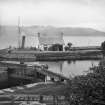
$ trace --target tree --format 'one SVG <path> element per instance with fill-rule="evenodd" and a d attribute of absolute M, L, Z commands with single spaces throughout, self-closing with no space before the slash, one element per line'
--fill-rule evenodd
<path fill-rule="evenodd" d="M 69 51 L 71 49 L 72 43 L 70 42 L 69 41 L 65 47 L 64 46 L 65 51 Z"/>
<path fill-rule="evenodd" d="M 68 51 L 69 50 L 68 46 L 66 46 L 64 47 L 65 51 Z"/>
<path fill-rule="evenodd" d="M 72 79 L 70 83 L 67 84 L 70 84 L 68 89 L 67 90 L 67 94 L 68 92 L 70 96 L 68 97 L 72 97 L 70 99 L 73 104 L 74 105 L 78 105 L 77 103 L 79 103 L 79 105 L 101 105 L 105 105 L 105 71 L 104 67 L 105 65 L 101 65 L 104 64 L 105 64 L 104 62 L 103 64 L 103 60 L 98 67 L 93 67 L 93 69 L 86 75 L 77 76 Z"/>
<path fill-rule="evenodd" d="M 101 43 L 101 48 L 104 52 L 105 51 L 105 41 Z"/>
<path fill-rule="evenodd" d="M 105 41 L 101 43 L 101 47 L 103 54 L 104 57 L 105 53 Z"/>
<path fill-rule="evenodd" d="M 70 43 L 69 41 L 68 44 L 67 44 L 69 48 L 70 49 L 72 45 L 71 41 Z"/>

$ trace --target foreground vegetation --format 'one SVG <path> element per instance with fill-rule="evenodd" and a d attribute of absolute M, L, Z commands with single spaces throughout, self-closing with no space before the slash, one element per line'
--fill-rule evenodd
<path fill-rule="evenodd" d="M 68 84 L 68 89 L 66 90 L 66 94 L 65 94 L 68 98 L 69 96 L 69 99 L 70 105 L 105 105 L 105 71 L 104 66 L 105 62 L 104 64 L 105 61 L 102 61 L 99 65 L 98 67 L 92 67 L 94 68 L 90 70 L 87 74 L 88 75 L 77 76 L 71 80 Z"/>
<path fill-rule="evenodd" d="M 66 97 L 66 99 L 70 104 L 71 105 L 104 105 L 105 103 L 105 62 L 104 60 L 100 62 L 99 66 L 95 66 L 89 70 L 87 74 L 85 75 L 77 76 L 73 78 L 69 81 L 66 83 L 68 84 L 58 83 L 47 85 L 48 84 L 42 85 L 38 85 L 38 86 L 23 90 L 19 91 L 21 90 L 15 92 L 15 94 L 32 94 L 49 95 L 55 95 L 57 96 L 62 95 Z"/>

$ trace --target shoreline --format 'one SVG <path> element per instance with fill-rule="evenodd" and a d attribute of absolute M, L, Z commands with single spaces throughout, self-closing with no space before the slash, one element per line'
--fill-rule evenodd
<path fill-rule="evenodd" d="M 40 61 L 50 61 L 65 60 L 98 60 L 103 58 L 102 51 L 100 50 L 84 50 L 68 51 L 26 51 L 22 50 L 18 51 L 20 50 L 16 51 L 18 50 L 14 50 L 12 51 L 10 52 L 12 53 L 8 53 L 8 52 L 0 54 L 0 60 L 9 60 L 16 61 L 20 61 L 20 60 L 25 62 Z"/>

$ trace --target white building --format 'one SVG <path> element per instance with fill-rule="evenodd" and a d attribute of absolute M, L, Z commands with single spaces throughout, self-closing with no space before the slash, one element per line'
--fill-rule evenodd
<path fill-rule="evenodd" d="M 62 48 L 64 44 L 63 35 L 62 33 L 58 35 L 52 35 L 42 34 L 38 33 L 38 35 L 39 45 L 42 50 L 48 50 L 49 47 L 55 44 L 63 45 L 62 46 Z"/>

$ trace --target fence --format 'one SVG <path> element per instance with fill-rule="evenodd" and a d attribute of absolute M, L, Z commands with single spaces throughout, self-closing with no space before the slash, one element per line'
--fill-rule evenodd
<path fill-rule="evenodd" d="M 38 102 L 39 104 L 37 105 L 69 105 L 69 102 L 65 96 L 61 96 L 51 95 L 28 95 L 22 94 L 20 95 L 0 95 L 0 105 L 4 105 L 2 104 L 5 103 L 5 105 L 34 105 L 31 103 L 35 102 Z M 25 104 L 21 104 L 24 103 L 25 102 Z"/>

